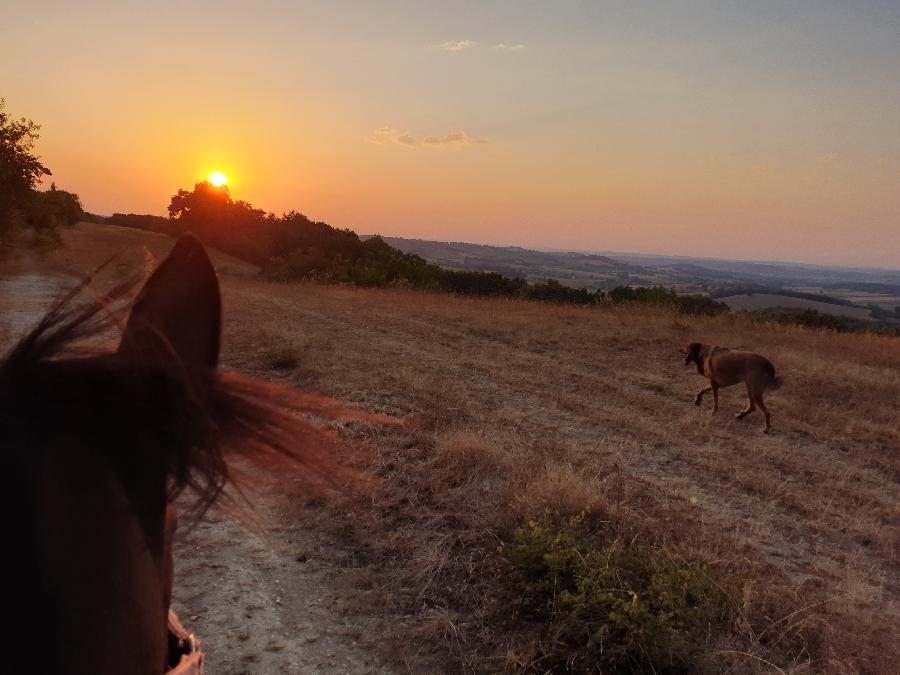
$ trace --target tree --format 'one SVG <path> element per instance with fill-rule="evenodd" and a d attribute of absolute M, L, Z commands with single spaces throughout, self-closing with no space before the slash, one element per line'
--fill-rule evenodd
<path fill-rule="evenodd" d="M 72 226 L 81 220 L 85 215 L 78 195 L 64 190 L 58 190 L 53 182 L 48 191 L 33 191 L 26 213 L 26 220 L 36 230 L 49 230 L 54 229 L 59 225 Z"/>
<path fill-rule="evenodd" d="M 22 220 L 22 213 L 28 206 L 35 186 L 42 176 L 52 174 L 40 161 L 34 151 L 40 128 L 38 124 L 26 118 L 14 119 L 5 112 L 5 100 L 0 97 L 0 245 L 11 235 L 13 228 Z"/>
<path fill-rule="evenodd" d="M 191 231 L 207 243 L 233 255 L 261 264 L 268 258 L 266 224 L 269 218 L 263 210 L 253 208 L 248 202 L 232 200 L 227 186 L 217 187 L 206 181 L 195 184 L 193 191 L 180 190 L 171 199 L 168 209 L 170 221 L 175 232 Z"/>

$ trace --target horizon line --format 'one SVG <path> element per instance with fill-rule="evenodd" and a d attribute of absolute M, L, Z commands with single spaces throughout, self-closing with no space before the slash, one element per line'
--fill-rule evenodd
<path fill-rule="evenodd" d="M 374 237 L 389 238 L 449 244 L 465 244 L 498 248 L 513 248 L 544 253 L 569 253 L 582 255 L 629 256 L 655 258 L 670 258 L 688 260 L 699 260 L 756 264 L 770 264 L 812 267 L 824 269 L 839 269 L 885 271 L 895 273 L 900 273 L 900 264 L 896 267 L 890 267 L 879 265 L 853 265 L 848 263 L 836 264 L 813 263 L 789 260 L 763 259 L 751 259 L 709 256 L 695 256 L 667 253 L 646 253 L 634 251 L 617 251 L 605 249 L 582 249 L 547 247 L 530 247 L 518 244 L 492 244 L 480 242 L 443 239 L 429 239 L 418 237 L 406 237 L 394 235 L 383 235 L 378 233 L 368 234 L 356 233 L 361 237 Z"/>

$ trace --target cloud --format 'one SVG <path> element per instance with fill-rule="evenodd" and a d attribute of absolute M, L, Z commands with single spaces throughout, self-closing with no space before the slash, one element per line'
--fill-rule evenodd
<path fill-rule="evenodd" d="M 366 140 L 371 143 L 382 145 L 394 144 L 410 148 L 418 146 L 428 146 L 432 147 L 445 146 L 462 146 L 481 145 L 489 143 L 488 139 L 471 137 L 464 131 L 450 132 L 441 136 L 435 135 L 427 136 L 420 140 L 420 139 L 408 132 L 401 132 L 391 127 L 386 126 L 378 129 Z"/>
<path fill-rule="evenodd" d="M 366 138 L 366 141 L 378 145 L 383 145 L 390 142 L 393 142 L 398 132 L 391 127 L 385 126 L 375 130 L 370 137 Z"/>
<path fill-rule="evenodd" d="M 460 41 L 450 41 L 438 45 L 442 50 L 452 52 L 460 52 L 477 44 L 471 40 L 462 40 Z"/>
<path fill-rule="evenodd" d="M 463 131 L 449 132 L 443 136 L 428 136 L 423 139 L 423 143 L 430 145 L 477 145 L 489 143 L 488 139 L 470 137 Z"/>
<path fill-rule="evenodd" d="M 521 51 L 525 49 L 525 45 L 520 43 L 514 44 L 499 43 L 494 45 L 493 49 L 498 52 L 516 52 Z"/>
<path fill-rule="evenodd" d="M 831 152 L 817 157 L 817 163 L 824 166 L 836 164 L 841 161 L 841 157 L 839 153 L 835 152 Z"/>
<path fill-rule="evenodd" d="M 472 48 L 477 45 L 476 41 L 470 40 L 462 40 L 458 41 L 450 41 L 435 45 L 434 47 L 450 52 L 461 52 Z M 500 53 L 510 53 L 523 51 L 527 46 L 520 43 L 498 43 L 493 45 L 493 51 Z"/>

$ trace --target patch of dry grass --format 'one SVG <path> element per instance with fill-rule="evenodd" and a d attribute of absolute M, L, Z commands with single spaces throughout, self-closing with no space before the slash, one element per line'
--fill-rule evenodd
<path fill-rule="evenodd" d="M 900 400 L 900 342 L 876 336 L 839 334 L 726 319 L 688 319 L 638 308 L 594 310 L 495 300 L 475 300 L 398 291 L 301 286 L 243 286 L 231 289 L 233 302 L 275 293 L 273 312 L 288 314 L 266 328 L 284 335 L 314 332 L 330 345 L 331 357 L 318 371 L 315 384 L 326 393 L 415 421 L 417 431 L 383 438 L 373 468 L 383 479 L 376 508 L 368 514 L 363 540 L 377 531 L 375 574 L 391 608 L 415 617 L 442 617 L 430 637 L 446 645 L 462 669 L 494 664 L 527 663 L 527 647 L 513 637 L 486 590 L 496 577 L 492 551 L 523 518 L 539 514 L 566 517 L 589 507 L 602 510 L 655 544 L 753 579 L 745 604 L 743 632 L 722 647 L 738 673 L 773 662 L 787 672 L 805 668 L 820 672 L 883 672 L 897 655 L 883 645 L 896 644 L 898 531 L 898 413 L 891 401 Z M 715 419 L 690 404 L 700 378 L 680 365 L 676 348 L 693 339 L 754 349 L 770 356 L 788 383 L 769 397 L 777 433 L 765 438 L 758 418 L 735 422 L 726 409 L 744 406 L 738 387 L 723 392 L 723 411 Z"/>

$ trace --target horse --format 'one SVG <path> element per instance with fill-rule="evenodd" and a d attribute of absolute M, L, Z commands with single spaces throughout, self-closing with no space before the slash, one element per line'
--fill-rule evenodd
<path fill-rule="evenodd" d="M 167 672 L 202 672 L 202 655 L 184 655 L 184 635 L 168 630 L 173 581 L 173 538 L 176 526 L 175 500 L 183 492 L 193 493 L 196 518 L 221 497 L 234 472 L 229 465 L 236 456 L 263 463 L 274 456 L 289 462 L 295 471 L 326 477 L 343 471 L 335 459 L 339 438 L 285 410 L 291 396 L 284 389 L 217 370 L 223 317 L 217 274 L 200 240 L 185 233 L 137 294 L 126 322 L 115 308 L 131 295 L 139 282 L 122 284 L 98 300 L 81 306 L 73 300 L 89 279 L 59 301 L 0 361 L 0 448 L 5 486 L 1 492 L 5 522 L 2 657 L 7 672 L 160 675 Z M 366 417 L 319 397 L 297 393 L 300 408 L 351 418 Z M 74 346 L 88 339 L 96 341 L 118 326 L 122 337 L 114 351 Z"/>

